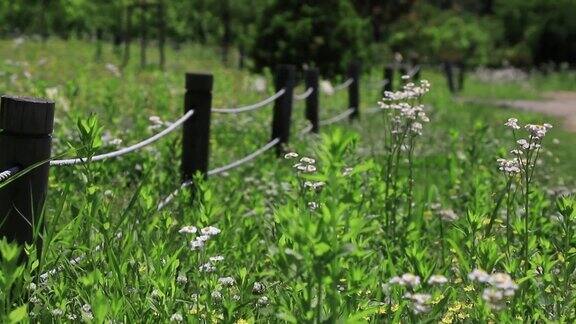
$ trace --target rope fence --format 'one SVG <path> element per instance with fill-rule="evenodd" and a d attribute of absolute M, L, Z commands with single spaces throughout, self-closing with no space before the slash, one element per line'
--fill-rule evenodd
<path fill-rule="evenodd" d="M 213 108 L 211 112 L 219 113 L 232 114 L 236 114 L 250 111 L 258 109 L 266 106 L 273 102 L 285 94 L 286 90 L 282 89 L 270 97 L 262 101 L 255 104 L 250 105 L 236 108 Z"/>
<path fill-rule="evenodd" d="M 28 242 L 33 233 L 30 225 L 42 211 L 47 194 L 49 167 L 71 166 L 117 158 L 135 152 L 155 143 L 180 128 L 182 132 L 181 176 L 182 182 L 178 188 L 158 203 L 157 210 L 162 210 L 176 197 L 181 190 L 194 185 L 192 179 L 195 174 L 199 173 L 205 176 L 215 176 L 247 164 L 274 148 L 277 157 L 283 156 L 283 148 L 289 143 L 293 102 L 305 100 L 306 106 L 306 119 L 311 123 L 296 134 L 301 136 L 311 133 L 319 133 L 320 127 L 330 125 L 348 118 L 352 121 L 360 116 L 360 64 L 352 61 L 348 70 L 348 78 L 341 84 L 333 88 L 335 92 L 348 89 L 347 110 L 325 120 L 319 120 L 319 72 L 315 69 L 310 69 L 305 72 L 305 92 L 294 95 L 294 87 L 296 83 L 296 69 L 289 65 L 280 65 L 275 76 L 276 92 L 268 98 L 255 104 L 236 108 L 219 108 L 211 109 L 212 102 L 213 74 L 187 73 L 184 100 L 184 113 L 180 118 L 160 132 L 133 145 L 111 152 L 88 157 L 51 160 L 51 150 L 54 122 L 55 102 L 35 98 L 12 96 L 2 96 L 0 104 L 0 171 L 0 182 L 3 182 L 22 170 L 33 168 L 33 172 L 22 175 L 22 180 L 31 185 L 27 189 L 7 183 L 1 190 L 6 190 L 6 199 L 0 200 L 0 211 L 15 218 L 8 227 L 0 227 L 0 238 L 8 233 L 24 242 Z M 208 156 L 210 144 L 211 113 L 222 113 L 235 114 L 259 109 L 274 102 L 272 113 L 272 140 L 241 159 L 213 169 L 209 169 Z M 380 85 L 392 89 L 392 78 L 386 78 Z M 421 71 L 415 67 L 409 73 L 414 76 Z M 366 113 L 376 113 L 380 108 L 369 108 Z M 79 263 L 84 257 L 72 259 L 71 264 Z"/>
<path fill-rule="evenodd" d="M 326 120 L 320 121 L 320 125 L 325 126 L 333 124 L 338 122 L 350 116 L 355 110 L 355 108 L 350 108 L 342 113 L 335 116 Z"/>
<path fill-rule="evenodd" d="M 0 173 L 0 183 L 5 181 L 7 180 L 15 174 L 19 172 L 21 170 L 17 167 L 13 167 Z"/>
<path fill-rule="evenodd" d="M 346 89 L 351 86 L 354 82 L 354 80 L 353 78 L 349 78 L 341 84 L 334 87 L 333 89 L 335 93 Z"/>
<path fill-rule="evenodd" d="M 294 94 L 294 99 L 298 101 L 301 101 L 307 99 L 314 91 L 315 90 L 311 87 L 309 87 L 304 93 L 300 94 Z"/>
<path fill-rule="evenodd" d="M 194 110 L 189 110 L 186 114 L 159 133 L 143 141 L 131 146 L 112 152 L 94 156 L 90 158 L 88 157 L 59 160 L 50 161 L 50 166 L 68 166 L 100 161 L 107 159 L 119 157 L 133 152 L 150 145 L 178 129 L 185 122 L 194 115 Z"/>

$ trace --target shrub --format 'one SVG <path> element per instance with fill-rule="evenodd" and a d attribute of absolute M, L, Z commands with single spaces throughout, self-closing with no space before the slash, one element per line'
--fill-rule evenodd
<path fill-rule="evenodd" d="M 265 10 L 259 25 L 252 51 L 252 55 L 255 65 L 255 69 L 259 71 L 266 67 L 274 66 L 280 63 L 294 64 L 300 66 L 305 64 L 318 67 L 322 74 L 330 76 L 344 72 L 347 62 L 363 56 L 366 35 L 364 31 L 365 21 L 359 17 L 348 0 L 330 0 L 318 2 L 304 2 L 296 0 L 285 0 L 276 2 Z"/>

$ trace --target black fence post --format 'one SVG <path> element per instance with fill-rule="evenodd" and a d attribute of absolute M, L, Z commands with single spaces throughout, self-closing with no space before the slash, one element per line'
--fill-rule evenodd
<path fill-rule="evenodd" d="M 166 36 L 165 38 L 166 26 L 166 11 L 164 3 L 159 3 L 157 6 L 158 15 L 159 23 L 158 29 L 159 37 L 158 35 L 159 57 L 159 62 L 161 70 L 165 70 L 166 59 L 165 50 Z"/>
<path fill-rule="evenodd" d="M 10 96 L 2 96 L 0 100 L 0 160 L 0 171 L 16 167 L 22 170 L 41 162 L 46 161 L 29 172 L 0 189 L 0 237 L 5 237 L 10 241 L 17 242 L 21 244 L 33 242 L 35 229 L 42 231 L 41 216 L 47 193 L 49 169 L 48 161 L 51 156 L 51 151 L 55 104 L 51 101 L 34 98 Z M 42 242 L 38 239 L 37 246 L 40 252 Z"/>
<path fill-rule="evenodd" d="M 145 7 L 140 7 L 140 32 L 141 30 L 140 39 L 140 46 L 141 44 L 140 53 L 140 64 L 141 68 L 145 68 L 147 63 L 146 53 L 148 40 L 147 39 L 147 21 L 146 17 L 147 11 Z"/>
<path fill-rule="evenodd" d="M 360 115 L 360 86 L 361 66 L 360 62 L 353 62 L 349 65 L 348 72 L 348 77 L 353 80 L 352 84 L 349 87 L 349 108 L 352 108 L 354 110 L 350 116 L 350 120 L 358 119 Z"/>
<path fill-rule="evenodd" d="M 384 74 L 384 80 L 388 82 L 384 83 L 383 92 L 388 91 L 393 91 L 394 75 L 394 68 L 392 65 L 388 65 L 385 67 Z"/>
<path fill-rule="evenodd" d="M 133 8 L 131 5 L 126 8 L 126 23 L 124 33 L 124 47 L 123 60 L 122 64 L 124 67 L 128 65 L 130 57 L 131 34 L 132 24 L 132 18 Z"/>
<path fill-rule="evenodd" d="M 458 65 L 458 73 L 459 71 L 458 80 L 458 91 L 462 91 L 464 87 L 465 76 L 466 68 L 464 63 L 463 62 L 459 62 Z"/>
<path fill-rule="evenodd" d="M 306 70 L 305 81 L 306 90 L 311 89 L 311 94 L 307 97 L 306 102 L 306 117 L 310 122 L 312 126 L 312 133 L 319 133 L 319 71 L 315 68 L 310 68 Z"/>
<path fill-rule="evenodd" d="M 291 65 L 279 65 L 276 70 L 275 77 L 275 85 L 276 91 L 285 90 L 284 94 L 275 101 L 273 118 L 272 123 L 272 140 L 278 138 L 280 141 L 276 148 L 276 155 L 280 157 L 284 150 L 284 146 L 289 142 L 291 118 L 293 99 L 293 90 L 295 79 L 295 68 Z"/>
<path fill-rule="evenodd" d="M 454 94 L 456 91 L 454 80 L 453 70 L 453 66 L 451 62 L 445 62 L 444 65 L 444 69 L 448 85 L 448 87 L 451 93 Z"/>
<path fill-rule="evenodd" d="M 210 126 L 213 82 L 213 76 L 209 74 L 186 73 L 186 90 L 184 102 L 184 112 L 187 113 L 191 110 L 194 110 L 192 117 L 183 124 L 182 156 L 181 173 L 183 182 L 191 180 L 198 171 L 207 178 L 209 155 Z"/>

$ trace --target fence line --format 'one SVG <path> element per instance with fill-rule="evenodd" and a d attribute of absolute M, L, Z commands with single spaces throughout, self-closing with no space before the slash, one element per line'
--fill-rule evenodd
<path fill-rule="evenodd" d="M 2 172 L 0 172 L 0 183 L 5 181 L 7 180 L 15 174 L 20 171 L 20 168 L 18 167 L 13 167 L 9 169 Z"/>
<path fill-rule="evenodd" d="M 338 92 L 342 90 L 347 89 L 354 81 L 354 79 L 353 78 L 349 78 L 341 84 L 336 86 L 333 88 L 334 92 Z"/>
<path fill-rule="evenodd" d="M 278 158 L 282 156 L 284 145 L 289 142 L 293 102 L 297 100 L 306 100 L 306 119 L 311 123 L 297 133 L 303 135 L 311 132 L 318 133 L 319 127 L 336 123 L 348 117 L 352 120 L 359 117 L 360 99 L 360 62 L 350 62 L 348 73 L 348 78 L 341 84 L 333 88 L 334 92 L 348 90 L 347 110 L 326 120 L 319 121 L 319 72 L 315 69 L 307 70 L 305 76 L 306 92 L 294 95 L 293 90 L 296 83 L 296 73 L 293 66 L 281 65 L 276 72 L 275 81 L 277 92 L 267 99 L 252 105 L 235 108 L 221 108 L 211 109 L 212 100 L 213 74 L 186 73 L 185 114 L 161 132 L 136 144 L 111 152 L 90 157 L 84 157 L 51 161 L 41 166 L 31 174 L 25 176 L 27 181 L 34 181 L 34 191 L 28 194 L 38 197 L 32 209 L 24 211 L 24 218 L 34 220 L 35 208 L 42 205 L 42 201 L 47 194 L 49 166 L 67 166 L 100 161 L 125 155 L 143 148 L 156 142 L 182 126 L 183 130 L 182 143 L 181 185 L 167 197 L 159 202 L 156 209 L 161 210 L 174 199 L 181 189 L 194 185 L 191 176 L 198 172 L 206 176 L 213 176 L 239 167 L 250 162 L 275 147 Z M 0 166 L 3 170 L 16 164 L 21 170 L 30 167 L 33 162 L 50 160 L 50 145 L 53 128 L 54 102 L 31 98 L 3 97 L 0 103 L 0 125 L 3 130 L 0 137 L 3 141 L 0 147 Z M 272 125 L 272 140 L 248 155 L 231 163 L 208 171 L 211 113 L 238 113 L 258 109 L 274 102 Z M 14 134 L 24 134 L 29 137 L 30 144 L 37 142 L 39 136 L 43 136 L 42 148 L 37 155 L 30 156 L 13 148 L 21 142 L 12 139 Z M 13 206 L 15 202 L 2 200 L 0 204 L 0 211 L 16 208 L 24 209 L 25 206 Z M 18 197 L 27 194 L 15 186 L 7 186 L 6 190 L 12 191 L 10 197 Z M 19 227 L 11 230 L 15 236 L 28 242 L 27 234 Z M 18 171 L 12 168 L 0 173 L 0 182 Z M 24 109 L 30 105 L 38 108 L 33 110 Z M 383 80 L 382 85 L 390 86 L 388 80 Z M 0 227 L 0 236 L 7 235 Z M 370 108 L 369 113 L 378 111 Z M 414 73 L 419 72 L 413 68 Z"/>
<path fill-rule="evenodd" d="M 407 75 L 411 78 L 412 78 L 417 74 L 419 73 L 421 68 L 420 65 L 417 65 L 415 66 L 409 71 Z"/>
<path fill-rule="evenodd" d="M 351 115 L 351 114 L 355 112 L 355 110 L 354 108 L 350 108 L 342 113 L 335 116 L 326 120 L 320 121 L 320 125 L 325 126 L 330 125 L 332 124 L 340 121 Z"/>
<path fill-rule="evenodd" d="M 294 94 L 294 99 L 298 101 L 304 100 L 310 96 L 313 92 L 315 90 L 311 87 L 309 87 L 304 93 L 300 94 Z"/>
<path fill-rule="evenodd" d="M 219 113 L 223 113 L 234 114 L 251 111 L 266 106 L 274 101 L 284 95 L 286 91 L 285 89 L 281 89 L 270 97 L 262 101 L 255 104 L 250 105 L 236 108 L 213 108 L 211 112 Z"/>
<path fill-rule="evenodd" d="M 128 154 L 135 151 L 145 147 L 157 141 L 176 130 L 194 114 L 194 110 L 190 110 L 183 116 L 161 132 L 141 142 L 131 146 L 112 152 L 94 156 L 91 158 L 86 158 L 88 157 L 69 159 L 59 160 L 55 160 L 50 162 L 50 166 L 67 166 L 87 163 L 92 162 L 101 161 L 109 158 L 113 158 Z"/>

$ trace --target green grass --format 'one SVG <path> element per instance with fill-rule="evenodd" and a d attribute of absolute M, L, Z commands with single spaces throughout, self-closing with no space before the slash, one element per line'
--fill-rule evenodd
<path fill-rule="evenodd" d="M 551 130 L 543 144 L 545 150 L 532 185 L 529 209 L 529 263 L 524 262 L 524 196 L 506 190 L 506 177 L 498 171 L 496 161 L 514 147 L 512 135 L 503 125 L 509 117 L 517 117 L 523 124 L 551 122 L 548 117 L 492 107 L 458 103 L 449 95 L 440 74 L 426 70 L 422 77 L 431 80 L 432 90 L 424 101 L 430 119 L 421 137 L 415 137 L 414 155 L 399 152 L 397 164 L 389 164 L 391 144 L 387 114 L 363 115 L 360 121 L 322 128 L 322 136 L 292 136 L 290 150 L 316 159 L 317 173 L 299 174 L 292 167 L 295 161 L 279 159 L 269 152 L 251 164 L 205 182 L 198 179 L 194 200 L 186 190 L 162 212 L 156 210 L 157 202 L 179 185 L 180 134 L 175 134 L 146 150 L 117 160 L 77 167 L 52 169 L 45 215 L 46 229 L 41 263 L 30 249 L 29 263 L 18 268 L 7 243 L 1 243 L 0 280 L 0 317 L 5 322 L 18 319 L 31 322 L 68 321 L 68 316 L 101 322 L 167 322 L 177 313 L 187 322 L 425 322 L 519 322 L 542 321 L 574 322 L 575 213 L 556 205 L 554 191 L 563 185 L 574 189 L 574 136 L 558 128 Z M 0 41 L 0 93 L 41 96 L 51 93 L 57 104 L 54 154 L 85 145 L 75 124 L 96 115 L 94 127 L 128 145 L 151 135 L 148 118 L 156 114 L 166 121 L 176 120 L 182 113 L 184 72 L 205 70 L 215 74 L 214 107 L 227 107 L 255 102 L 267 96 L 250 90 L 251 74 L 221 65 L 215 51 L 190 45 L 179 51 L 169 49 L 166 73 L 152 67 L 139 70 L 136 56 L 119 78 L 106 69 L 106 63 L 120 64 L 108 46 L 100 63 L 94 60 L 94 46 L 84 42 L 51 40 L 45 44 L 28 41 L 16 49 L 10 41 Z M 270 140 L 271 108 L 236 116 L 213 115 L 210 166 L 216 168 L 246 155 Z M 486 285 L 471 281 L 467 275 L 475 268 L 508 273 L 519 287 L 498 312 L 481 298 Z M 178 234 L 179 229 L 190 224 L 200 228 L 212 225 L 222 230 L 199 251 L 190 250 L 189 244 L 198 234 Z M 466 94 L 522 97 L 517 85 L 504 84 L 492 92 L 488 85 L 469 82 Z M 321 98 L 323 119 L 345 110 L 347 97 L 345 93 Z M 387 284 L 391 278 L 407 273 L 419 275 L 421 283 L 413 288 Z M 424 312 L 416 315 L 406 293 L 430 293 Z M 554 76 L 532 83 L 537 90 L 564 89 L 563 79 Z M 294 105 L 293 132 L 305 127 L 304 105 Z M 362 108 L 376 106 L 378 90 L 362 89 Z M 198 268 L 215 256 L 223 256 L 224 261 L 214 261 L 215 272 L 202 272 Z M 450 282 L 441 286 L 426 283 L 432 274 L 445 275 Z M 306 189 L 305 182 L 326 182 L 319 191 Z M 450 209 L 459 219 L 446 223 L 440 217 Z M 59 267 L 59 272 L 42 281 L 38 274 Z M 229 288 L 217 279 L 231 275 L 236 283 Z M 67 261 L 84 253 L 87 257 L 78 265 Z M 115 150 L 114 144 L 102 144 L 97 151 Z M 397 174 L 389 180 L 387 174 L 396 167 Z M 505 213 L 512 214 L 512 223 L 506 224 Z M 510 243 L 506 236 L 509 228 L 514 238 Z M 523 188 L 522 181 L 516 179 L 514 187 Z M 365 80 L 377 78 L 376 70 Z M 497 201 L 508 192 L 503 204 Z M 312 211 L 310 203 L 320 206 Z M 494 223 L 488 232 L 491 217 Z"/>

